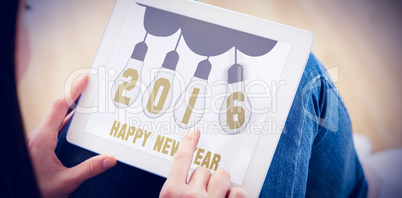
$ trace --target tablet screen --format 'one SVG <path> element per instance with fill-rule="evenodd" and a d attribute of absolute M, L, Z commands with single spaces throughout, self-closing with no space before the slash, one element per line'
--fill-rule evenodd
<path fill-rule="evenodd" d="M 201 130 L 200 141 L 194 155 L 192 167 L 203 166 L 213 171 L 224 168 L 230 172 L 233 183 L 240 184 L 242 183 L 259 136 L 263 133 L 281 133 L 284 125 L 266 114 L 270 111 L 276 111 L 277 91 L 287 82 L 279 80 L 291 48 L 290 44 L 265 38 L 219 25 L 147 6 L 133 3 L 122 29 L 110 63 L 97 67 L 98 87 L 98 96 L 93 105 L 98 107 L 96 112 L 90 114 L 85 128 L 86 132 L 148 154 L 170 161 L 177 150 L 181 140 L 189 128 L 196 127 Z"/>

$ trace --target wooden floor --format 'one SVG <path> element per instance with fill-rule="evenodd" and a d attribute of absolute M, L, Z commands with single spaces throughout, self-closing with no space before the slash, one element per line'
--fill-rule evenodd
<path fill-rule="evenodd" d="M 401 3 L 394 1 L 377 1 L 373 0 L 359 1 L 340 0 L 336 1 L 318 0 L 305 1 L 289 0 L 276 1 L 272 0 L 204 0 L 203 2 L 269 20 L 308 30 L 315 34 L 315 42 L 313 51 L 329 70 L 349 110 L 352 120 L 354 132 L 367 135 L 373 143 L 375 151 L 398 147 L 402 147 L 402 92 L 401 88 L 402 82 L 402 53 L 402 25 L 402 10 Z M 72 73 L 88 71 L 94 57 L 103 32 L 114 4 L 113 0 L 26 0 L 31 8 L 25 15 L 31 39 L 32 57 L 30 67 L 19 85 L 19 94 L 26 128 L 28 132 L 34 129 L 40 122 L 48 111 L 53 100 L 64 92 L 66 79 Z"/>

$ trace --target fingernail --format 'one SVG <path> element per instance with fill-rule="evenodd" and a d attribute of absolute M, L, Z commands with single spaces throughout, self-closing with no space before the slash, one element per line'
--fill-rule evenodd
<path fill-rule="evenodd" d="M 103 167 L 106 169 L 108 169 L 112 167 L 116 164 L 116 161 L 108 158 L 107 158 L 103 160 Z"/>
<path fill-rule="evenodd" d="M 196 127 L 195 126 L 192 130 L 194 134 L 199 134 L 200 132 L 200 130 Z"/>

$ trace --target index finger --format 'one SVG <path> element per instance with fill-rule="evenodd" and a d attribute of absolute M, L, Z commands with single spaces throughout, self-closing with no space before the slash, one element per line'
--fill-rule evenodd
<path fill-rule="evenodd" d="M 180 144 L 179 148 L 176 152 L 173 158 L 173 160 L 168 177 L 168 180 L 175 182 L 182 183 L 186 183 L 188 174 L 191 164 L 193 156 L 194 153 L 200 136 L 200 132 L 198 128 L 194 128 L 189 130 L 187 134 L 182 140 Z"/>

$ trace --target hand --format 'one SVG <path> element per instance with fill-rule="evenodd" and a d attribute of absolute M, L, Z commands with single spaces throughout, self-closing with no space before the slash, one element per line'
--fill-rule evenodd
<path fill-rule="evenodd" d="M 91 158 L 74 167 L 70 168 L 64 167 L 54 152 L 56 147 L 59 130 L 68 121 L 71 116 L 71 114 L 66 117 L 67 112 L 70 106 L 64 97 L 61 97 L 53 103 L 49 113 L 39 126 L 33 131 L 32 131 L 27 139 L 27 145 L 30 154 L 39 188 L 43 197 L 67 197 L 82 183 L 86 180 L 95 176 L 107 170 L 116 164 L 115 158 L 111 156 L 101 155 Z M 68 96 L 75 101 L 86 87 L 88 80 L 88 76 L 86 75 L 73 86 L 71 91 L 67 96 Z"/>
<path fill-rule="evenodd" d="M 185 197 L 215 197 L 213 198 L 227 197 L 231 198 L 238 197 L 246 197 L 246 193 L 240 188 L 235 188 L 229 189 L 231 181 L 229 172 L 222 170 L 218 170 L 211 176 L 210 170 L 204 167 L 197 167 L 190 178 L 189 182 L 187 184 L 187 176 L 193 158 L 193 154 L 196 148 L 200 135 L 199 129 L 190 129 L 185 138 L 181 141 L 180 146 L 174 156 L 171 168 L 167 179 L 161 191 L 160 196 L 162 198 L 168 198 L 172 197 L 176 198 Z"/>

